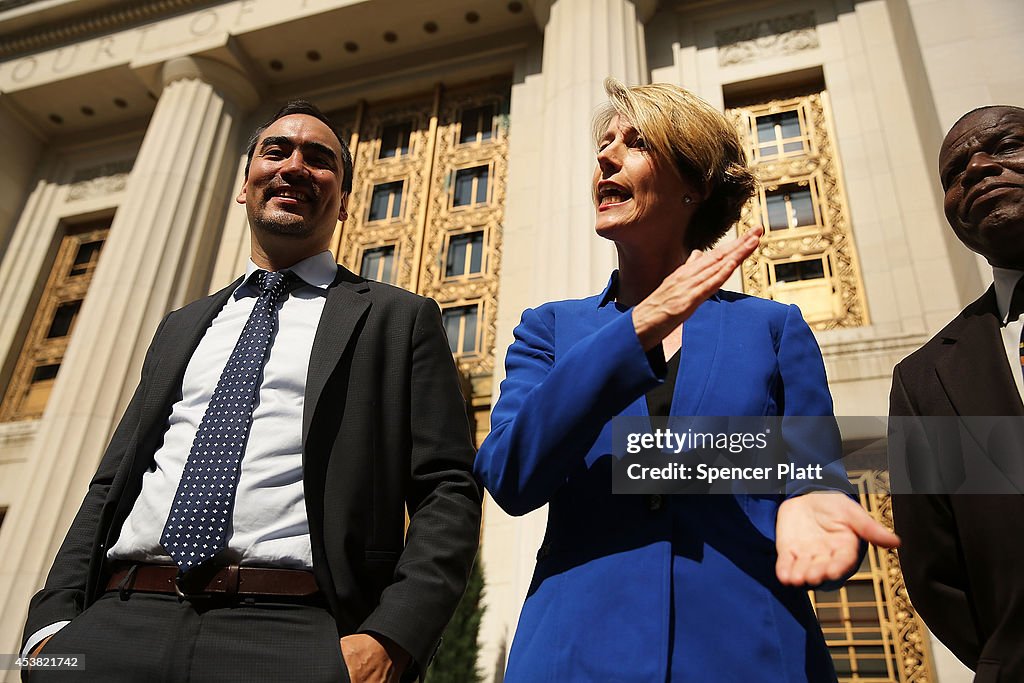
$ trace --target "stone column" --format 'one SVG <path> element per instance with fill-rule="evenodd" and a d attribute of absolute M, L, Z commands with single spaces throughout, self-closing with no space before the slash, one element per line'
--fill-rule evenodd
<path fill-rule="evenodd" d="M 602 83 L 607 76 L 615 76 L 630 86 L 648 81 L 643 21 L 651 15 L 657 2 L 635 2 L 631 0 L 537 0 L 532 6 L 544 29 L 543 66 L 543 120 L 539 195 L 536 199 L 538 229 L 536 245 L 537 301 L 589 295 L 601 290 L 616 262 L 614 247 L 593 233 L 594 209 L 589 193 L 597 156 L 591 133 L 591 119 L 597 106 L 606 101 Z"/>
<path fill-rule="evenodd" d="M 125 201 L 118 209 L 105 248 L 27 462 L 24 495 L 10 509 L 0 537 L 0 554 L 14 571 L 0 575 L 0 652 L 16 653 L 30 596 L 41 586 L 56 551 L 79 505 L 108 440 L 137 382 L 144 353 L 161 316 L 197 292 L 205 293 L 211 246 L 219 227 L 238 160 L 240 118 L 259 100 L 246 77 L 226 65 L 208 59 L 185 57 L 166 62 L 162 71 L 163 89 L 128 181 Z"/>
<path fill-rule="evenodd" d="M 5 251 L 11 234 L 29 191 L 29 185 L 37 170 L 37 165 L 44 137 L 24 120 L 14 108 L 0 98 L 0 137 L 8 148 L 8 158 L 0 169 L 0 252 Z"/>

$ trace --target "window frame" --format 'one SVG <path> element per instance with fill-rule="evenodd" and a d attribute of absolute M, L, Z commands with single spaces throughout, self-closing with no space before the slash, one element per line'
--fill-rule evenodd
<path fill-rule="evenodd" d="M 459 335 L 456 346 L 456 350 L 452 351 L 454 357 L 461 359 L 476 356 L 481 354 L 483 307 L 484 302 L 480 299 L 470 301 L 458 301 L 441 307 L 442 324 L 447 334 L 447 320 L 445 313 L 459 309 L 476 309 L 476 321 L 472 351 L 461 351 L 465 337 L 465 317 L 460 318 Z M 449 340 L 450 349 L 452 340 Z"/>
<path fill-rule="evenodd" d="M 360 249 L 358 258 L 359 268 L 359 275 L 364 278 L 393 285 L 397 284 L 397 277 L 399 261 L 399 246 L 397 242 L 392 241 L 384 243 L 371 243 L 363 245 Z M 374 251 L 381 251 L 391 249 L 392 264 L 391 265 L 391 279 L 384 279 L 380 277 L 370 277 L 363 274 L 363 262 L 367 254 Z M 378 272 L 382 268 L 378 266 Z"/>
<path fill-rule="evenodd" d="M 446 282 L 454 282 L 484 277 L 488 271 L 489 238 L 490 230 L 485 226 L 474 226 L 465 230 L 446 232 L 440 255 L 440 269 L 441 279 Z M 467 251 L 465 266 L 467 268 L 461 274 L 453 275 L 447 275 L 450 250 L 452 241 L 456 238 L 477 233 L 481 234 L 480 249 L 480 270 L 475 272 L 468 272 L 469 264 L 472 260 L 472 251 Z"/>
<path fill-rule="evenodd" d="M 491 205 L 494 191 L 494 163 L 492 159 L 486 163 L 475 162 L 454 168 L 450 171 L 447 203 L 449 211 L 470 211 Z M 476 197 L 479 192 L 478 186 L 479 176 L 474 177 L 471 195 L 474 201 L 466 204 L 455 206 L 455 189 L 459 172 L 479 168 L 487 168 L 487 186 L 484 200 L 481 202 L 475 201 Z"/>
<path fill-rule="evenodd" d="M 85 245 L 97 242 L 105 244 L 109 237 L 112 216 L 101 219 L 68 226 L 64 229 L 37 305 L 20 349 L 8 384 L 0 401 L 0 423 L 40 418 L 45 410 L 69 344 L 77 326 L 77 311 L 69 326 L 65 335 L 49 337 L 57 313 L 63 305 L 85 301 L 104 247 L 100 247 L 88 262 L 85 273 L 72 274 L 79 250 Z M 39 369 L 56 365 L 58 369 L 51 378 L 32 381 Z M 37 392 L 45 392 L 41 400 L 37 398 Z M 38 409 L 31 407 L 40 402 Z"/>
<path fill-rule="evenodd" d="M 401 178 L 384 180 L 372 183 L 369 186 L 366 203 L 365 224 L 370 225 L 381 225 L 389 223 L 403 221 L 406 207 L 408 203 L 408 192 L 409 180 L 406 176 Z M 394 210 L 394 193 L 389 194 L 388 207 L 384 218 L 371 218 L 371 212 L 376 188 L 393 184 L 401 184 L 401 197 L 398 203 L 398 211 L 396 216 Z"/>

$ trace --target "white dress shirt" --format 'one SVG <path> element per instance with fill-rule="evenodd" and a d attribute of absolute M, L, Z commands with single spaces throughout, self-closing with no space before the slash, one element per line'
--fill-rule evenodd
<path fill-rule="evenodd" d="M 227 546 L 217 559 L 230 563 L 296 568 L 312 568 L 312 558 L 302 480 L 302 418 L 306 376 L 311 350 L 330 284 L 336 278 L 337 268 L 331 253 L 326 251 L 299 262 L 289 269 L 304 282 L 278 303 L 279 323 L 271 341 L 259 388 L 250 431 L 242 459 Z M 162 444 L 143 480 L 140 494 L 123 525 L 118 540 L 108 550 L 107 559 L 172 564 L 159 541 L 199 424 L 207 409 L 218 380 L 260 293 L 252 278 L 258 267 L 250 261 L 245 279 L 211 323 L 188 364 L 182 382 L 182 398 L 173 405 Z"/>
<path fill-rule="evenodd" d="M 217 558 L 229 563 L 303 569 L 313 567 L 302 479 L 302 416 L 306 378 L 312 346 L 329 287 L 338 273 L 332 253 L 324 251 L 288 268 L 303 281 L 278 303 L 279 322 L 268 352 L 249 435 L 242 459 L 227 547 Z M 172 408 L 162 446 L 155 452 L 153 463 L 143 477 L 142 489 L 115 542 L 108 550 L 107 559 L 166 564 L 174 564 L 159 541 L 195 436 L 221 374 L 259 295 L 253 276 L 258 268 L 250 259 L 245 278 L 209 326 L 188 364 L 182 381 L 182 397 Z M 26 657 L 39 643 L 71 622 L 59 621 L 38 630 L 27 639 L 21 655 Z"/>
<path fill-rule="evenodd" d="M 1024 401 L 1024 369 L 1021 364 L 1020 357 L 1020 350 L 1021 332 L 1024 327 L 1024 315 L 1008 320 L 1013 292 L 1024 271 L 993 267 L 995 291 L 1000 318 L 1003 324 L 1001 330 L 1004 348 L 1018 392 Z"/>

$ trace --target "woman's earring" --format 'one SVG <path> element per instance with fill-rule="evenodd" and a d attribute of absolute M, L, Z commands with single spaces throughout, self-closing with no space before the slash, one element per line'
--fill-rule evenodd
<path fill-rule="evenodd" d="M 692 203 L 692 197 L 688 196 L 684 196 L 682 201 L 686 204 L 688 204 Z"/>

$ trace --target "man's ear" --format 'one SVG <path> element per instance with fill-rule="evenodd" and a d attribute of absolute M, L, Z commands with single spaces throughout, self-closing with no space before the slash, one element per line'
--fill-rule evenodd
<path fill-rule="evenodd" d="M 236 202 L 243 205 L 246 203 L 247 189 L 247 185 L 248 179 L 246 178 L 238 194 L 235 199 Z"/>
<path fill-rule="evenodd" d="M 350 196 L 348 192 L 343 192 L 341 196 L 341 201 L 339 210 L 338 219 L 340 222 L 344 222 L 347 220 L 348 216 L 347 204 Z"/>

